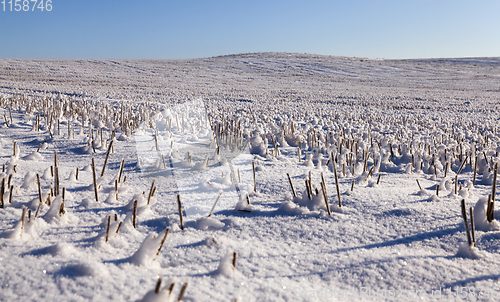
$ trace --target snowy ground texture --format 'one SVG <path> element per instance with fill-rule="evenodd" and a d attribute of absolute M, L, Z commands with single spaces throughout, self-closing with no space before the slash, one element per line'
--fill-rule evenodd
<path fill-rule="evenodd" d="M 500 160 L 499 98 L 500 58 L 409 60 L 379 60 L 280 53 L 262 53 L 189 60 L 26 60 L 0 59 L 0 182 L 3 178 L 0 207 L 0 301 L 178 301 L 440 301 L 500 301 L 500 222 L 486 218 L 500 217 L 499 210 L 487 214 L 490 193 L 495 197 L 495 167 Z M 473 210 L 476 246 L 469 246 L 460 201 L 464 200 L 469 227 Z M 181 201 L 183 228 L 179 214 L 178 195 Z"/>

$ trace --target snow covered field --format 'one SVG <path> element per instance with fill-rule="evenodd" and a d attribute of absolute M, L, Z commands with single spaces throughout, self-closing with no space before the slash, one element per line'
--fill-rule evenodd
<path fill-rule="evenodd" d="M 490 216 L 500 218 L 499 210 L 486 214 L 495 179 L 495 166 L 500 160 L 499 106 L 500 58 L 401 60 L 379 60 L 280 53 L 260 53 L 187 60 L 28 60 L 0 59 L 0 181 L 4 178 L 0 214 L 0 301 L 177 301 L 183 290 L 183 301 L 498 301 L 500 297 L 500 224 Z M 460 201 L 464 200 L 469 226 L 473 207 L 476 247 L 469 247 Z M 177 200 L 181 199 L 182 225 Z"/>

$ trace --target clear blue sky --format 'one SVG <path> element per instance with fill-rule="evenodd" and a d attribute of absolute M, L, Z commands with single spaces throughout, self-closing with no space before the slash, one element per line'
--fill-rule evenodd
<path fill-rule="evenodd" d="M 279 51 L 376 58 L 412 58 L 447 57 L 500 56 L 500 0 L 401 0 L 283 1 L 238 0 L 228 1 L 206 0 L 202 1 L 186 0 L 167 1 L 153 0 L 136 1 L 120 0 L 52 0 L 52 11 L 31 10 L 34 2 L 30 2 L 30 12 L 16 11 L 10 9 L 9 0 L 5 0 L 5 12 L 0 1 L 0 58 L 161 58 L 196 58 L 238 53 Z"/>

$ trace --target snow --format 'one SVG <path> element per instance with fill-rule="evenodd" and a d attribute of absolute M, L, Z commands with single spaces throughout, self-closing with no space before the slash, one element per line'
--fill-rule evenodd
<path fill-rule="evenodd" d="M 129 261 L 134 264 L 138 266 L 142 266 L 151 265 L 157 257 L 156 255 L 161 243 L 161 239 L 163 238 L 166 231 L 159 235 L 154 233 L 150 233 L 144 240 L 137 251 L 130 257 Z"/>
<path fill-rule="evenodd" d="M 458 299 L 462 287 L 473 293 L 467 297 L 470 301 L 498 300 L 498 282 L 500 222 L 486 220 L 487 196 L 492 193 L 495 164 L 500 161 L 498 90 L 500 58 L 404 60 L 381 60 L 280 53 L 260 53 L 187 60 L 33 60 L 0 59 L 0 116 L 5 115 L 11 127 L 0 121 L 0 180 L 5 179 L 3 206 L 0 210 L 0 301 L 108 301 L 176 301 L 184 284 L 188 283 L 184 301 L 341 301 Z M 464 198 L 470 222 L 469 207 L 473 208 L 477 248 L 468 245 L 460 206 Z M 62 194 L 54 196 L 58 182 L 51 172 L 57 150 L 60 192 L 64 187 L 64 214 L 61 210 Z M 95 160 L 98 202 L 95 198 L 91 160 Z M 321 183 L 323 174 L 331 216 L 327 209 Z M 101 177 L 108 146 L 113 140 L 113 148 Z M 154 292 L 158 277 L 163 279 L 159 292 Z M 306 190 L 306 180 L 311 180 L 312 193 Z M 298 196 L 294 198 L 287 172 Z M 41 204 L 36 174 L 40 175 Z M 45 113 L 54 109 L 53 122 Z M 255 163 L 256 188 L 251 163 Z M 236 268 L 232 263 L 235 251 L 237 255 Z M 465 167 L 456 175 L 464 159 Z M 339 208 L 337 191 L 343 204 Z M 212 216 L 207 217 L 217 200 Z M 122 158 L 126 163 L 120 174 Z M 34 125 L 40 120 L 40 132 Z M 477 156 L 476 178 L 473 182 Z"/>
<path fill-rule="evenodd" d="M 214 230 L 218 230 L 222 229 L 225 225 L 225 224 L 215 219 L 208 217 L 202 217 L 196 221 L 196 225 L 198 229 L 203 230 L 207 230 L 211 229 Z"/>
<path fill-rule="evenodd" d="M 477 202 L 474 208 L 474 221 L 476 229 L 479 230 L 487 232 L 490 231 L 500 231 L 500 223 L 496 220 L 494 220 L 490 222 L 488 222 L 486 214 L 488 198 L 486 197 L 481 197 Z"/>
<path fill-rule="evenodd" d="M 237 278 L 241 278 L 241 276 L 235 276 L 239 273 L 233 265 L 233 253 L 229 252 L 228 252 L 221 260 L 217 269 L 214 273 L 215 276 L 223 276 L 228 278 L 232 278 L 236 277 Z"/>
<path fill-rule="evenodd" d="M 481 253 L 477 247 L 471 246 L 464 242 L 465 243 L 460 243 L 459 246 L 457 254 L 457 257 L 469 258 L 476 259 L 480 259 L 482 254 Z"/>

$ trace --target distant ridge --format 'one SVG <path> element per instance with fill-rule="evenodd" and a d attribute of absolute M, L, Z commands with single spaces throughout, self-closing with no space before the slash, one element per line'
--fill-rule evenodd
<path fill-rule="evenodd" d="M 14 94 L 26 91 L 46 91 L 48 86 L 52 92 L 73 95 L 86 95 L 98 98 L 119 99 L 139 99 L 180 100 L 201 98 L 212 99 L 232 99 L 310 101 L 358 100 L 362 102 L 384 99 L 433 100 L 451 102 L 479 99 L 496 101 L 499 90 L 498 83 L 500 76 L 500 58 L 451 58 L 391 60 L 279 52 L 259 52 L 253 53 L 231 54 L 207 58 L 164 60 L 121 60 L 47 59 L 43 60 L 17 59 L 0 59 L 0 93 Z"/>
<path fill-rule="evenodd" d="M 212 59 L 219 58 L 264 58 L 262 57 L 271 58 L 319 58 L 344 59 L 360 61 L 402 61 L 400 62 L 409 61 L 424 61 L 438 63 L 448 62 L 453 63 L 470 63 L 474 61 L 481 60 L 477 63 L 498 66 L 500 63 L 500 57 L 454 57 L 448 58 L 444 57 L 440 58 L 410 58 L 402 59 L 380 58 L 354 57 L 346 56 L 324 55 L 320 54 L 300 53 L 278 52 L 254 52 L 252 53 L 244 53 L 221 55 L 211 57 L 207 57 Z M 205 58 L 197 58 L 201 60 Z M 190 59 L 195 61 L 196 59 Z"/>

